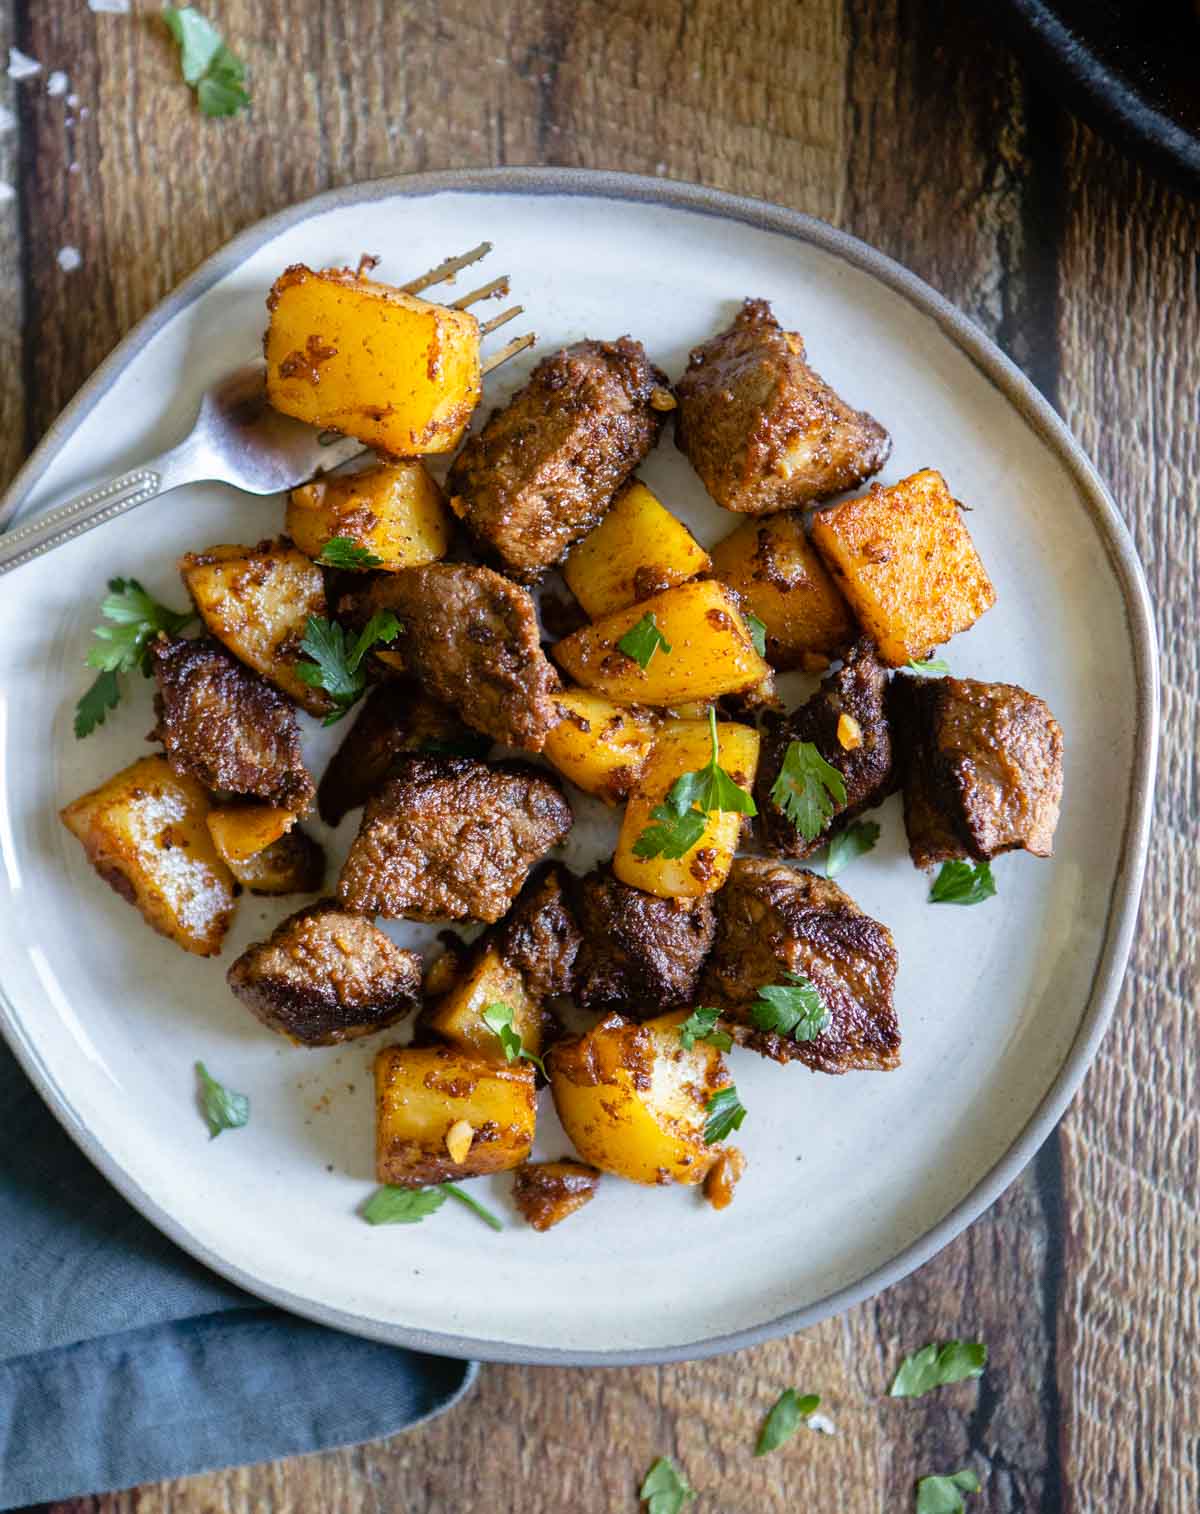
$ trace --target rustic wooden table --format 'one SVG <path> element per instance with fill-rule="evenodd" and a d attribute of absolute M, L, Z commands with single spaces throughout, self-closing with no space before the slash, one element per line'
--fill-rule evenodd
<path fill-rule="evenodd" d="M 1067 116 L 968 6 L 929 0 L 370 0 L 212 0 L 207 5 L 250 64 L 254 110 L 232 122 L 199 117 L 150 0 L 134 0 L 133 14 L 102 14 L 77 0 L 0 0 L 0 40 L 69 75 L 70 100 L 37 80 L 6 88 L 18 122 L 0 138 L 0 248 L 0 483 L 122 334 L 206 255 L 259 217 L 326 188 L 369 176 L 451 166 L 540 163 L 626 169 L 704 182 L 797 207 L 850 230 L 903 261 L 968 312 L 1033 376 L 1097 462 L 1134 531 L 1157 606 L 1163 649 L 1165 727 L 1157 819 L 1141 929 L 1115 1023 L 1070 1113 L 1034 1164 L 985 1218 L 907 1282 L 817 1330 L 716 1361 L 658 1369 L 583 1371 L 486 1367 L 475 1395 L 441 1421 L 391 1442 L 73 1502 L 60 1514 L 245 1514 L 636 1510 L 636 1478 L 659 1452 L 677 1455 L 702 1493 L 699 1510 L 760 1514 L 801 1508 L 859 1514 L 911 1509 L 914 1477 L 971 1462 L 987 1480 L 974 1510 L 1193 1511 L 1200 1507 L 1200 1304 L 1197 1088 L 1200 656 L 1197 390 L 1200 385 L 1200 213 Z M 902 1408 L 879 1395 L 897 1357 L 930 1338 L 965 1333 L 987 1340 L 993 1362 L 984 1379 Z M 757 1463 L 746 1454 L 763 1409 L 790 1383 L 821 1391 L 839 1430 Z"/>

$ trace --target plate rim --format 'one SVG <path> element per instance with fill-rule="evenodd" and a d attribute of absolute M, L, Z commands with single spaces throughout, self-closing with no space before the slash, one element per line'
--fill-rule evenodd
<path fill-rule="evenodd" d="M 254 223 L 213 253 L 133 327 L 61 412 L 15 478 L 0 507 L 0 531 L 19 517 L 46 471 L 118 375 L 127 369 L 154 336 L 259 248 L 286 230 L 333 209 L 389 198 L 418 199 L 445 193 L 558 195 L 658 204 L 776 232 L 820 249 L 881 281 L 934 321 L 1018 411 L 1070 474 L 1106 551 L 1121 590 L 1129 628 L 1136 686 L 1135 747 L 1125 824 L 1099 958 L 1079 1029 L 1049 1089 L 1007 1149 L 954 1208 L 916 1240 L 856 1281 L 763 1323 L 677 1345 L 597 1351 L 509 1342 L 390 1324 L 303 1298 L 243 1270 L 214 1253 L 169 1214 L 114 1160 L 78 1115 L 29 1040 L 0 980 L 0 1031 L 53 1114 L 97 1169 L 139 1212 L 181 1249 L 248 1293 L 333 1329 L 433 1354 L 522 1365 L 637 1366 L 705 1359 L 797 1332 L 866 1300 L 917 1270 L 989 1208 L 1032 1159 L 1064 1114 L 1094 1056 L 1113 1013 L 1132 943 L 1147 858 L 1159 735 L 1159 688 L 1157 642 L 1151 599 L 1129 529 L 1098 473 L 1051 404 L 981 329 L 922 279 L 875 248 L 815 217 L 766 201 L 679 180 L 581 168 L 499 167 L 384 176 L 333 188 Z"/>

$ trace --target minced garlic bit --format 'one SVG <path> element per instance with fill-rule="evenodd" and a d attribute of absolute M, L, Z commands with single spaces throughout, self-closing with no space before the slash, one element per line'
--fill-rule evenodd
<path fill-rule="evenodd" d="M 839 715 L 837 726 L 837 738 L 843 750 L 849 751 L 857 749 L 863 745 L 863 735 L 860 723 L 852 716 L 844 712 Z"/>
<path fill-rule="evenodd" d="M 661 386 L 655 386 L 651 393 L 649 401 L 651 408 L 661 412 L 668 412 L 677 408 L 677 402 L 673 394 L 667 389 Z"/>
<path fill-rule="evenodd" d="M 454 1163 L 459 1164 L 465 1161 L 470 1149 L 475 1132 L 474 1127 L 464 1118 L 452 1124 L 446 1132 L 445 1141 L 446 1150 Z"/>

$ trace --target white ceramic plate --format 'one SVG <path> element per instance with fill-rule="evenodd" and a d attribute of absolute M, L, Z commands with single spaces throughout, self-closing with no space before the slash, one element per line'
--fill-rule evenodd
<path fill-rule="evenodd" d="M 326 196 L 252 229 L 211 260 L 131 335 L 70 407 L 17 482 L 7 509 L 23 518 L 71 489 L 158 452 L 188 425 L 201 390 L 256 348 L 269 283 L 287 263 L 353 263 L 364 250 L 384 255 L 380 275 L 401 280 L 486 237 L 497 244 L 487 271 L 509 271 L 544 351 L 583 336 L 637 335 L 669 373 L 679 374 L 690 346 L 725 324 L 744 295 L 767 296 L 836 389 L 883 420 L 895 440 L 885 482 L 934 464 L 973 511 L 969 526 L 998 590 L 998 605 L 945 652 L 957 674 L 1017 682 L 1046 697 L 1066 732 L 1066 794 L 1053 862 L 1012 855 L 995 864 L 999 897 L 977 908 L 932 907 L 906 855 L 897 800 L 883 807 L 881 845 L 839 880 L 897 939 L 903 1068 L 832 1078 L 734 1053 L 737 1083 L 750 1114 L 738 1138 L 751 1164 L 731 1211 L 718 1216 L 690 1189 L 643 1189 L 608 1178 L 587 1211 L 545 1236 L 516 1221 L 503 1177 L 479 1186 L 511 1223 L 497 1236 L 455 1205 L 418 1227 L 371 1229 L 355 1213 L 372 1186 L 370 1060 L 385 1034 L 345 1049 L 296 1050 L 261 1028 L 227 992 L 222 973 L 233 957 L 295 905 L 247 898 L 221 961 L 192 959 L 156 935 L 94 875 L 56 816 L 60 806 L 144 752 L 152 711 L 146 686 L 86 743 L 72 739 L 71 710 L 88 677 L 82 662 L 106 578 L 133 572 L 170 603 L 184 600 L 172 563 L 180 551 L 274 534 L 282 508 L 215 485 L 181 490 L 6 577 L 0 601 L 0 941 L 4 1031 L 55 1112 L 107 1177 L 178 1243 L 253 1292 L 350 1331 L 453 1354 L 532 1361 L 631 1362 L 703 1355 L 804 1326 L 896 1280 L 928 1257 L 993 1200 L 1053 1127 L 1095 1050 L 1124 967 L 1143 869 L 1157 717 L 1153 632 L 1140 573 L 1118 512 L 1051 410 L 985 338 L 921 283 L 863 245 L 793 213 L 685 186 L 613 176 L 522 170 L 381 181 Z M 667 437 L 642 470 L 650 485 L 710 544 L 735 523 L 713 505 Z M 210 1143 L 193 1101 L 196 1058 L 253 1100 L 250 1127 Z M 565 855 L 578 868 L 610 849 L 615 821 L 572 790 L 579 821 Z M 537 1149 L 555 1157 L 565 1146 L 545 1095 Z M 529 364 L 488 386 L 493 403 L 522 381 Z M 431 928 L 397 924 L 396 939 L 429 943 Z M 335 868 L 357 821 L 353 815 L 332 842 Z M 306 720 L 316 764 L 330 743 Z"/>

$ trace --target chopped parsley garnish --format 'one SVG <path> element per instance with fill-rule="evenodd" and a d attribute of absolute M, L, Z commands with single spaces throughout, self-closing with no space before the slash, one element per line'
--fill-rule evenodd
<path fill-rule="evenodd" d="M 412 1189 L 388 1185 L 378 1188 L 361 1210 L 362 1216 L 371 1225 L 419 1223 L 442 1207 L 447 1197 L 452 1197 L 467 1207 L 494 1230 L 499 1231 L 504 1228 L 502 1222 L 483 1205 L 454 1183 L 444 1183 L 439 1185 Z"/>
<path fill-rule="evenodd" d="M 647 1504 L 647 1514 L 679 1514 L 685 1504 L 695 1498 L 696 1494 L 685 1477 L 675 1466 L 670 1458 L 660 1457 L 651 1466 L 639 1490 L 639 1498 Z"/>
<path fill-rule="evenodd" d="M 948 662 L 942 659 L 935 659 L 931 658 L 923 661 L 909 659 L 906 665 L 908 669 L 919 674 L 946 674 L 950 672 L 950 667 Z"/>
<path fill-rule="evenodd" d="M 760 656 L 765 657 L 767 628 L 764 622 L 754 614 L 748 612 L 744 617 L 754 647 Z"/>
<path fill-rule="evenodd" d="M 318 564 L 332 568 L 356 571 L 370 569 L 380 565 L 384 560 L 350 537 L 336 536 L 328 540 L 315 560 Z"/>
<path fill-rule="evenodd" d="M 880 825 L 870 821 L 857 821 L 830 839 L 827 851 L 825 871 L 827 877 L 833 878 L 855 859 L 871 851 L 877 843 L 880 833 Z"/>
<path fill-rule="evenodd" d="M 683 774 L 672 786 L 664 802 L 651 810 L 652 824 L 644 829 L 633 843 L 633 854 L 641 859 L 663 856 L 674 860 L 682 857 L 702 838 L 710 812 L 735 812 L 754 816 L 757 812 L 753 798 L 719 765 L 719 744 L 715 711 L 710 709 L 709 716 L 712 750 L 710 761 L 704 768 Z"/>
<path fill-rule="evenodd" d="M 119 675 L 139 669 L 148 678 L 151 674 L 150 644 L 161 631 L 173 636 L 196 619 L 194 612 L 175 612 L 155 600 L 136 579 L 116 578 L 108 582 L 109 594 L 101 604 L 101 614 L 110 624 L 101 624 L 92 631 L 97 643 L 89 649 L 86 660 L 89 666 L 101 670 L 95 681 L 77 703 L 74 726 L 75 736 L 82 739 L 105 721 L 107 712 L 116 706 L 121 696 Z"/>
<path fill-rule="evenodd" d="M 195 1067 L 198 1076 L 201 1107 L 212 1139 L 224 1131 L 243 1127 L 248 1123 L 250 1112 L 250 1102 L 248 1096 L 229 1089 L 210 1076 L 203 1062 L 197 1061 Z"/>
<path fill-rule="evenodd" d="M 365 692 L 366 676 L 362 663 L 368 651 L 377 643 L 390 641 L 401 631 L 400 623 L 390 611 L 375 613 L 357 638 L 351 638 L 339 623 L 316 617 L 309 617 L 300 649 L 313 661 L 298 661 L 295 671 L 298 677 L 310 687 L 322 689 L 329 694 L 336 708 L 322 722 L 327 726 L 340 721 Z"/>
<path fill-rule="evenodd" d="M 987 1347 L 984 1343 L 953 1340 L 939 1346 L 936 1342 L 928 1344 L 915 1354 L 906 1358 L 899 1369 L 889 1391 L 891 1397 L 919 1397 L 938 1387 L 981 1376 L 987 1363 Z"/>
<path fill-rule="evenodd" d="M 249 104 L 250 98 L 244 86 L 245 67 L 225 44 L 221 34 L 202 14 L 192 7 L 167 7 L 162 8 L 163 19 L 179 47 L 181 68 L 185 81 L 195 90 L 201 112 L 208 117 L 230 116 Z"/>
<path fill-rule="evenodd" d="M 705 1143 L 710 1145 L 724 1139 L 732 1132 L 740 1128 L 748 1112 L 740 1100 L 735 1086 L 731 1085 L 713 1094 L 707 1104 L 708 1118 L 705 1125 L 704 1134 Z"/>
<path fill-rule="evenodd" d="M 819 1395 L 812 1394 L 800 1396 L 790 1387 L 781 1395 L 767 1415 L 756 1445 L 755 1456 L 761 1457 L 774 1450 L 796 1433 L 802 1423 L 818 1409 L 821 1401 Z"/>
<path fill-rule="evenodd" d="M 661 649 L 664 654 L 668 654 L 673 650 L 658 628 L 654 614 L 649 611 L 628 631 L 617 642 L 618 649 L 638 663 L 642 670 L 646 669 L 656 652 Z"/>
<path fill-rule="evenodd" d="M 930 890 L 927 902 L 966 905 L 973 905 L 994 896 L 997 891 L 994 879 L 988 861 L 973 865 L 963 860 L 954 860 L 944 863 Z"/>
<path fill-rule="evenodd" d="M 978 1492 L 981 1486 L 978 1476 L 972 1469 L 967 1468 L 951 1474 L 926 1476 L 918 1481 L 916 1514 L 964 1514 L 965 1506 L 962 1494 Z"/>
<path fill-rule="evenodd" d="M 723 1052 L 732 1048 L 732 1038 L 724 1031 L 719 1029 L 717 1024 L 720 1014 L 719 1008 L 701 1007 L 694 1010 L 679 1026 L 680 1041 L 684 1049 L 689 1051 L 693 1049 L 697 1041 L 703 1041 Z"/>
<path fill-rule="evenodd" d="M 523 1047 L 521 1034 L 513 1027 L 514 1011 L 512 1007 L 503 1003 L 494 1003 L 487 1006 L 481 1013 L 482 1022 L 498 1037 L 508 1063 L 524 1058 L 537 1066 L 544 1078 L 548 1078 L 542 1059 Z"/>
<path fill-rule="evenodd" d="M 784 982 L 759 988 L 758 997 L 750 1007 L 750 1015 L 756 1027 L 801 1042 L 813 1041 L 828 1025 L 829 1013 L 814 984 L 803 975 L 785 971 Z"/>
<path fill-rule="evenodd" d="M 840 772 L 823 758 L 813 742 L 791 741 L 788 746 L 779 774 L 771 790 L 771 798 L 806 841 L 813 841 L 832 817 L 837 805 L 845 805 L 847 797 L 844 780 Z"/>

